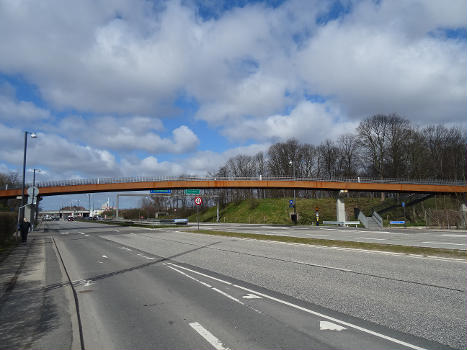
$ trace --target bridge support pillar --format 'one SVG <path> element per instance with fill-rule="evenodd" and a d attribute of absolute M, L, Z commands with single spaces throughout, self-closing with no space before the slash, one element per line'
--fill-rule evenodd
<path fill-rule="evenodd" d="M 116 220 L 120 219 L 119 218 L 119 194 L 117 194 L 116 197 Z"/>
<path fill-rule="evenodd" d="M 338 197 L 336 205 L 337 213 L 337 221 L 340 222 L 345 222 L 346 220 L 345 205 L 342 199 Z"/>
<path fill-rule="evenodd" d="M 462 221 L 462 225 L 464 229 L 467 228 L 467 208 L 466 204 L 462 203 L 461 206 L 460 210 Z"/>
<path fill-rule="evenodd" d="M 220 206 L 219 202 L 219 198 L 217 198 L 217 207 L 216 214 L 217 212 L 216 221 L 218 224 L 220 220 L 219 213 L 219 204 Z"/>

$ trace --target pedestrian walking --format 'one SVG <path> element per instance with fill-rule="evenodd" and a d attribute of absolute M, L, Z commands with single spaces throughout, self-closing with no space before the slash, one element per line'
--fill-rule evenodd
<path fill-rule="evenodd" d="M 23 243 L 27 242 L 27 238 L 31 225 L 29 221 L 28 222 L 26 218 L 24 218 L 24 221 L 20 224 L 20 228 L 21 238 Z"/>

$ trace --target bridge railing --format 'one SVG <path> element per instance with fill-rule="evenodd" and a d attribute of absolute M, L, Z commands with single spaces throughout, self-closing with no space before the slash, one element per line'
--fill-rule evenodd
<path fill-rule="evenodd" d="M 309 181 L 348 182 L 371 183 L 386 183 L 409 184 L 438 185 L 454 185 L 461 186 L 467 183 L 464 181 L 441 180 L 435 179 L 404 179 L 388 178 L 382 179 L 358 177 L 348 178 L 336 178 L 314 177 L 298 178 L 279 176 L 273 176 L 265 177 L 261 176 L 249 177 L 200 177 L 196 176 L 170 177 L 139 176 L 137 177 L 120 177 L 116 178 L 106 177 L 83 179 L 57 180 L 36 182 L 36 186 L 40 188 L 45 187 L 71 186 L 80 185 L 112 184 L 123 183 L 152 182 L 175 181 L 223 181 L 228 180 L 232 181 L 236 180 L 241 181 L 275 181 L 279 180 L 296 181 Z M 12 186 L 10 184 L 9 189 L 20 188 L 20 185 Z M 33 184 L 27 183 L 26 188 Z"/>

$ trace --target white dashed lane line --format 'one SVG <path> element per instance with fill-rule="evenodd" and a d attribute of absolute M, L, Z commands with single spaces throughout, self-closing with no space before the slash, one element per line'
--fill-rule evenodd
<path fill-rule="evenodd" d="M 209 343 L 217 350 L 230 350 L 229 348 L 225 347 L 221 341 L 205 328 L 199 323 L 197 322 L 193 322 L 188 324 Z"/>

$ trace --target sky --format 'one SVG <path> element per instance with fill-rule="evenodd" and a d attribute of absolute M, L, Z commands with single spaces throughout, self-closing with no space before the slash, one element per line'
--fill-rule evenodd
<path fill-rule="evenodd" d="M 304 143 L 316 144 L 354 130 L 361 120 L 375 114 L 397 113 L 419 126 L 438 124 L 467 126 L 466 82 L 467 46 L 465 0 L 274 0 L 267 1 L 227 0 L 79 0 L 0 0 L 0 173 L 21 172 L 25 131 L 37 131 L 38 138 L 28 140 L 27 181 L 32 181 L 32 168 L 38 168 L 37 181 L 105 177 L 204 175 L 215 171 L 231 157 L 241 153 L 251 155 L 267 150 L 270 145 L 293 137 Z M 47 209 L 76 199 L 88 203 L 88 196 L 49 197 L 42 202 Z M 108 198 L 104 194 L 95 198 L 100 203 Z"/>

